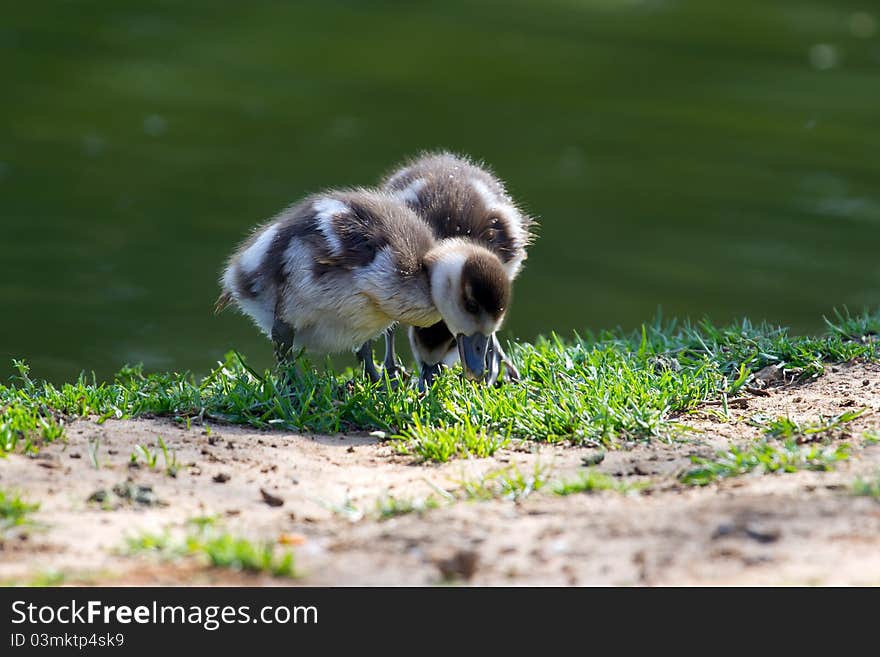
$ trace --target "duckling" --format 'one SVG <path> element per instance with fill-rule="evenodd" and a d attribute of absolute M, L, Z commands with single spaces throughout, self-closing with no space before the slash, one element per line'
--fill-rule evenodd
<path fill-rule="evenodd" d="M 403 201 L 428 223 L 437 239 L 463 238 L 486 247 L 498 255 L 511 282 L 517 277 L 527 256 L 527 247 L 532 241 L 532 218 L 518 208 L 499 179 L 484 167 L 465 157 L 446 152 L 425 154 L 405 164 L 385 179 L 380 186 Z M 453 364 L 456 359 L 454 335 L 442 323 L 424 328 L 413 326 L 409 327 L 409 342 L 420 366 L 419 387 L 423 389 L 430 384 L 442 364 Z M 493 334 L 489 346 L 488 383 L 493 384 L 497 378 L 502 361 L 505 365 L 505 377 L 510 380 L 519 379 L 519 373 L 502 349 L 497 337 Z M 390 331 L 386 336 L 386 365 L 393 360 L 393 335 Z"/>
<path fill-rule="evenodd" d="M 403 203 L 388 193 L 359 189 L 330 191 L 308 197 L 258 228 L 231 254 L 221 278 L 222 291 L 216 306 L 217 312 L 232 303 L 274 342 L 276 359 L 283 363 L 295 349 L 327 353 L 355 350 L 371 380 L 380 380 L 367 345 L 396 322 L 427 328 L 442 320 L 458 338 L 460 357 L 470 378 L 483 377 L 492 336 L 501 323 L 509 303 L 510 285 L 503 263 L 492 251 L 465 239 L 436 240 L 427 224 Z"/>

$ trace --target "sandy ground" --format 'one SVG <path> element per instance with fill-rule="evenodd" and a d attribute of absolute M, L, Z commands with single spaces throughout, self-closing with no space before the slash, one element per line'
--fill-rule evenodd
<path fill-rule="evenodd" d="M 880 499 L 851 495 L 853 480 L 880 475 L 880 446 L 865 442 L 864 431 L 880 429 L 880 365 L 859 363 L 832 368 L 816 381 L 774 388 L 769 396 L 754 396 L 730 409 L 731 421 L 722 421 L 714 405 L 679 420 L 690 428 L 675 443 L 634 444 L 609 453 L 597 468 L 624 481 L 652 482 L 648 491 L 624 495 L 613 492 L 556 496 L 544 489 L 521 500 L 463 501 L 386 520 L 376 519 L 376 503 L 383 498 L 419 499 L 434 494 L 434 487 L 450 491 L 502 466 L 515 465 L 527 475 L 538 465 L 553 480 L 572 479 L 595 449 L 527 443 L 514 445 L 490 458 L 430 466 L 396 454 L 392 446 L 367 435 L 317 436 L 270 432 L 221 425 L 182 427 L 166 419 L 96 422 L 84 420 L 69 425 L 67 441 L 45 447 L 37 458 L 14 455 L 0 462 L 0 485 L 42 505 L 34 517 L 39 527 L 7 534 L 0 547 L 0 580 L 13 584 L 60 571 L 69 584 L 198 584 L 429 585 L 449 580 L 478 585 L 599 585 L 880 584 Z M 690 454 L 708 456 L 731 441 L 741 444 L 761 434 L 746 421 L 758 415 L 810 420 L 864 407 L 870 409 L 835 439 L 851 443 L 854 456 L 831 471 L 740 477 L 702 488 L 680 486 L 675 476 L 690 466 Z M 189 517 L 215 514 L 231 532 L 255 539 L 282 539 L 292 544 L 301 578 L 290 580 L 206 568 L 186 559 L 164 560 L 120 553 L 127 535 L 181 528 Z M 95 492 L 129 480 L 149 487 L 164 506 L 123 501 L 110 511 L 87 499 Z M 174 479 L 158 468 L 129 468 L 130 454 L 139 443 L 154 450 L 159 436 L 176 452 L 180 468 Z M 100 438 L 96 469 L 89 454 L 88 442 Z M 280 507 L 267 505 L 260 488 L 284 501 Z M 362 513 L 339 513 L 346 504 Z"/>

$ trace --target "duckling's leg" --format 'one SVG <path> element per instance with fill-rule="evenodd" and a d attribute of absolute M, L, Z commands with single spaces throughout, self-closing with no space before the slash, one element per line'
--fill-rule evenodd
<path fill-rule="evenodd" d="M 495 385 L 500 371 L 501 357 L 498 351 L 500 346 L 494 333 L 489 341 L 487 352 L 487 358 L 488 372 L 486 380 L 486 384 L 490 386 Z"/>
<path fill-rule="evenodd" d="M 293 351 L 294 337 L 294 331 L 292 327 L 282 320 L 276 319 L 273 325 L 271 333 L 271 338 L 273 343 L 276 362 L 280 372 L 279 377 L 279 381 L 283 383 L 290 383 L 291 369 L 293 378 L 299 377 L 301 373 L 295 362 Z"/>
<path fill-rule="evenodd" d="M 383 363 L 384 370 L 390 379 L 396 378 L 404 371 L 402 366 L 398 365 L 395 348 L 395 330 L 396 326 L 392 325 L 386 329 L 384 333 L 385 341 L 385 355 Z"/>
<path fill-rule="evenodd" d="M 292 327 L 282 320 L 276 318 L 273 325 L 271 333 L 271 337 L 274 347 L 274 351 L 276 362 L 280 365 L 285 365 L 289 363 L 294 341 L 294 331 Z"/>
<path fill-rule="evenodd" d="M 490 363 L 490 373 L 495 371 L 495 378 L 490 383 L 490 385 L 494 383 L 498 375 L 498 369 L 501 362 L 505 365 L 505 371 L 504 380 L 508 382 L 515 382 L 520 380 L 520 375 L 517 369 L 504 351 L 497 337 L 497 334 L 493 334 L 491 344 L 491 352 L 490 356 L 494 363 Z"/>
<path fill-rule="evenodd" d="M 372 341 L 368 339 L 356 353 L 356 355 L 363 368 L 364 373 L 372 383 L 378 382 L 382 378 L 376 368 L 373 358 Z"/>
<path fill-rule="evenodd" d="M 432 384 L 435 376 L 439 374 L 441 369 L 442 363 L 437 363 L 430 365 L 424 362 L 420 363 L 420 373 L 418 383 L 418 388 L 419 392 L 425 392 Z"/>

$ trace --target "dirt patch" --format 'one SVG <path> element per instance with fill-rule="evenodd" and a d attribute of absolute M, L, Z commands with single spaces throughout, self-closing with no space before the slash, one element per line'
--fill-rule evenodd
<path fill-rule="evenodd" d="M 41 503 L 32 530 L 7 537 L 0 548 L 0 581 L 29 581 L 55 571 L 74 584 L 287 584 L 292 581 L 199 567 L 187 560 L 164 561 L 121 554 L 126 536 L 180 526 L 194 516 L 218 515 L 229 532 L 259 541 L 269 539 L 292 545 L 302 585 L 434 584 L 449 579 L 472 584 L 880 584 L 880 501 L 850 494 L 856 477 L 876 477 L 880 468 L 880 447 L 863 439 L 867 430 L 880 430 L 880 364 L 853 364 L 833 368 L 816 381 L 770 388 L 769 396 L 748 394 L 728 407 L 728 419 L 718 405 L 681 418 L 682 436 L 670 445 L 656 440 L 608 452 L 595 468 L 625 483 L 651 482 L 646 492 L 624 495 L 610 491 L 561 497 L 542 489 L 521 500 L 459 501 L 381 521 L 377 516 L 382 500 L 423 501 L 508 465 L 527 475 L 540 468 L 551 481 L 574 478 L 586 462 L 598 462 L 597 449 L 521 443 L 490 458 L 419 466 L 376 438 L 364 435 L 306 436 L 220 425 L 183 427 L 168 420 L 78 421 L 68 427 L 68 440 L 44 448 L 37 459 L 16 454 L 0 462 L 0 488 L 20 490 L 28 501 Z M 743 444 L 762 435 L 755 419 L 785 416 L 804 422 L 858 408 L 869 410 L 834 436 L 853 445 L 852 457 L 831 471 L 737 477 L 701 488 L 684 487 L 676 481 L 694 455 L 709 456 L 730 442 Z M 165 442 L 176 476 L 170 474 L 158 440 Z M 138 456 L 138 467 L 130 467 L 132 452 Z"/>

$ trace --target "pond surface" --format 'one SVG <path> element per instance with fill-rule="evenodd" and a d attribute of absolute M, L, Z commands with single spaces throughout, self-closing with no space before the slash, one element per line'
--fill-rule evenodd
<path fill-rule="evenodd" d="M 248 229 L 308 193 L 327 187 L 373 183 L 400 160 L 423 149 L 450 148 L 488 161 L 542 226 L 516 290 L 506 334 L 528 340 L 541 333 L 637 327 L 657 313 L 725 321 L 745 315 L 809 331 L 822 330 L 822 315 L 845 303 L 853 310 L 880 305 L 880 10 L 868 2 L 651 0 L 455 2 L 90 2 L 17 3 L 0 22 L 0 72 L 4 81 L 0 130 L 0 378 L 10 375 L 12 357 L 27 358 L 36 376 L 60 381 L 91 370 L 106 378 L 126 362 L 204 372 L 233 347 L 261 366 L 270 363 L 271 347 L 242 316 L 211 314 L 223 260 Z"/>

